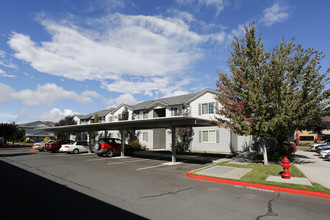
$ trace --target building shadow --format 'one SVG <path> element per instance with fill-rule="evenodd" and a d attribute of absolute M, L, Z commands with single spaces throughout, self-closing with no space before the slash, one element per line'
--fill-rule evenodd
<path fill-rule="evenodd" d="M 106 203 L 81 193 L 22 169 L 7 163 L 0 160 L 0 173 L 1 177 L 0 186 L 0 219 L 58 219 L 138 219 L 145 219 L 145 218 L 112 205 Z"/>
<path fill-rule="evenodd" d="M 145 152 L 142 151 L 138 152 L 133 152 L 135 153 L 131 156 L 137 158 L 142 158 L 155 160 L 159 160 L 163 161 L 170 162 L 172 161 L 172 157 L 171 153 L 162 151 L 160 152 L 155 151 L 153 152 Z M 197 156 L 179 155 L 178 153 L 176 160 L 178 162 L 190 163 L 195 164 L 208 164 L 213 162 L 216 158 L 209 157 Z"/>

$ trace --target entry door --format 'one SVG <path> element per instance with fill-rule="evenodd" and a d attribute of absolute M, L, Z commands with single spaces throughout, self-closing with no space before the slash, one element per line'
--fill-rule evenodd
<path fill-rule="evenodd" d="M 158 129 L 154 129 L 153 132 L 153 149 L 165 149 L 166 147 L 166 129 L 160 128 Z"/>

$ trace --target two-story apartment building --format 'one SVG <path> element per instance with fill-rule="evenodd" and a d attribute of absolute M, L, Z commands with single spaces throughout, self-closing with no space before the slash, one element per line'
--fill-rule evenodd
<path fill-rule="evenodd" d="M 216 108 L 221 107 L 215 98 L 220 93 L 210 89 L 206 89 L 200 92 L 152 100 L 139 103 L 135 105 L 130 105 L 122 104 L 117 107 L 97 112 L 84 116 L 75 116 L 78 125 L 79 124 L 91 123 L 95 114 L 98 114 L 99 118 L 105 119 L 100 122 L 107 122 L 118 121 L 122 119 L 122 114 L 124 110 L 128 112 L 128 120 L 135 120 L 164 117 L 174 117 L 186 115 L 186 116 L 199 117 L 204 119 L 215 120 L 216 112 Z M 226 129 L 215 126 L 210 127 L 199 127 L 193 128 L 194 132 L 193 139 L 190 149 L 191 151 L 212 152 L 225 152 L 242 151 L 244 147 L 248 146 L 251 141 L 251 137 L 239 136 Z M 159 128 L 157 129 L 141 130 L 135 131 L 140 143 L 150 149 L 171 149 L 171 131 L 168 129 Z M 117 137 L 118 131 L 100 131 L 100 136 L 113 137 Z"/>

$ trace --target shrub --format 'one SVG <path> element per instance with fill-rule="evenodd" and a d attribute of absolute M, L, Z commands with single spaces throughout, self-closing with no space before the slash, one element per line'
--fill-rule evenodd
<path fill-rule="evenodd" d="M 135 141 L 131 141 L 130 144 L 134 149 L 135 151 L 139 151 L 142 150 L 142 147 L 140 143 L 139 144 L 139 140 L 133 140 Z"/>
<path fill-rule="evenodd" d="M 49 141 L 51 139 L 49 137 L 45 137 L 44 140 L 45 141 Z"/>

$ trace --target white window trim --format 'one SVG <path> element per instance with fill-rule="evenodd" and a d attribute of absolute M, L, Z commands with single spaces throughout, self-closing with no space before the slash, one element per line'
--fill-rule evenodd
<path fill-rule="evenodd" d="M 201 108 L 200 111 L 201 115 L 206 115 L 215 114 L 215 110 L 216 104 L 215 102 L 203 102 L 205 103 L 201 103 L 200 108 Z M 207 105 L 207 113 L 203 113 L 203 105 L 207 104 L 205 105 Z M 213 106 L 213 113 L 210 113 L 210 103 L 214 103 Z"/>
<path fill-rule="evenodd" d="M 217 139 L 217 133 L 215 129 L 211 129 L 209 130 L 202 130 L 201 133 L 201 142 L 204 143 L 216 143 Z M 214 133 L 214 141 L 210 141 L 209 135 L 209 131 L 210 132 L 213 131 Z M 209 140 L 205 141 L 204 142 L 203 133 L 206 132 L 208 133 L 208 137 L 207 139 Z"/>

